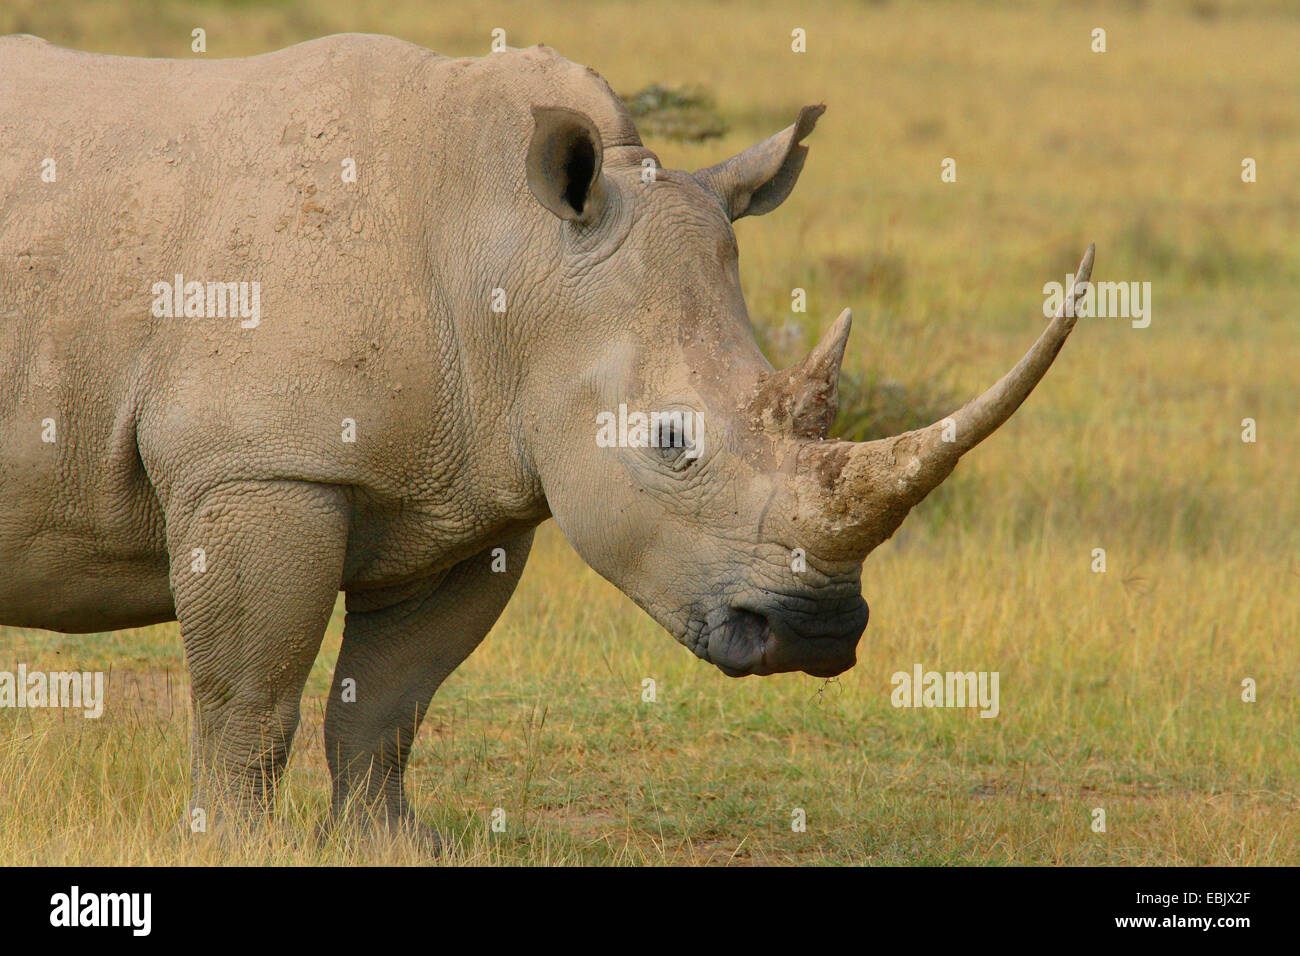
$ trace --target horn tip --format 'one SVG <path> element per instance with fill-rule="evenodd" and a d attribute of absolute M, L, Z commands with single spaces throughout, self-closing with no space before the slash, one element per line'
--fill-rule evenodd
<path fill-rule="evenodd" d="M 851 309 L 845 308 L 839 315 L 833 324 L 827 338 L 834 342 L 841 343 L 840 347 L 843 347 L 842 343 L 846 342 L 851 330 L 852 322 L 852 314 Z"/>
<path fill-rule="evenodd" d="M 1088 281 L 1093 267 L 1095 251 L 1095 242 L 1089 244 L 1081 262 L 1076 277 L 1076 281 Z"/>

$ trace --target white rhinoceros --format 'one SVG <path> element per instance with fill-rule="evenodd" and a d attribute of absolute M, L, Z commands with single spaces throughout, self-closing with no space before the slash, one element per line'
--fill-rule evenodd
<path fill-rule="evenodd" d="M 727 161 L 694 173 L 660 169 L 620 101 L 597 74 L 542 47 L 457 60 L 390 38 L 347 34 L 248 59 L 183 61 L 86 55 L 24 35 L 0 40 L 0 624 L 78 633 L 178 620 L 193 681 L 195 804 L 254 817 L 269 805 L 298 721 L 300 695 L 339 590 L 346 592 L 347 623 L 324 726 L 336 811 L 355 804 L 376 808 L 386 824 L 418 831 L 401 782 L 412 742 L 434 691 L 483 639 L 512 594 L 537 525 L 552 516 L 580 555 L 697 655 L 732 676 L 799 670 L 826 677 L 850 667 L 869 612 L 859 590 L 862 561 L 969 450 L 1011 415 L 1047 369 L 1073 325 L 1072 309 L 1057 316 L 1019 364 L 987 393 L 932 427 L 861 445 L 827 439 L 850 321 L 846 311 L 803 363 L 777 373 L 757 349 L 740 288 L 732 220 L 774 210 L 794 188 L 821 106 L 805 108 L 794 125 Z"/>

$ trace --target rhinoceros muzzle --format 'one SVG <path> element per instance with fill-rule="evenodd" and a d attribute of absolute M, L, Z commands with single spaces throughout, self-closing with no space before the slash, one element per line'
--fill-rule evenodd
<path fill-rule="evenodd" d="M 856 661 L 856 647 L 866 626 L 869 614 L 867 604 L 860 597 L 839 612 L 814 616 L 795 615 L 779 610 L 754 611 L 732 607 L 710 631 L 707 643 L 707 659 L 728 676 L 738 677 L 800 671 L 816 677 L 833 677 L 852 667 Z"/>

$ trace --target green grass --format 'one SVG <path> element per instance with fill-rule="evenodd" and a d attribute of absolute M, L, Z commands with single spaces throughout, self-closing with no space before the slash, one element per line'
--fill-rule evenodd
<path fill-rule="evenodd" d="M 863 590 L 873 609 L 856 668 L 829 684 L 799 675 L 731 681 L 696 660 L 573 556 L 553 527 L 544 527 L 516 598 L 484 645 L 436 696 L 412 759 L 411 795 L 424 817 L 458 839 L 456 860 L 476 863 L 1285 864 L 1300 860 L 1300 550 L 1296 403 L 1300 126 L 1294 66 L 1300 17 L 1284 3 L 1012 4 L 685 4 L 510 4 L 432 9 L 426 4 L 82 4 L 17 0 L 0 13 L 0 32 L 25 30 L 71 46 L 122 53 L 187 56 L 190 29 L 207 28 L 209 56 L 249 54 L 342 29 L 392 33 L 450 54 L 483 54 L 497 25 L 516 47 L 545 41 L 630 94 L 652 83 L 706 87 L 729 132 L 705 143 L 651 142 L 671 166 L 705 166 L 790 123 L 803 103 L 827 102 L 801 183 L 781 211 L 737 226 L 749 309 L 775 360 L 794 361 L 846 304 L 855 308 L 847 414 L 898 415 L 869 384 L 893 382 L 904 403 L 968 397 L 1006 371 L 1042 327 L 1042 285 L 1072 270 L 1088 240 L 1098 242 L 1096 278 L 1153 283 L 1153 324 L 1084 319 L 1037 393 L 867 561 Z M 319 724 L 342 619 L 337 614 L 310 683 L 279 824 L 267 838 L 236 849 L 177 840 L 187 786 L 188 696 L 176 627 L 80 637 L 0 628 L 0 668 L 111 669 L 111 706 L 99 722 L 54 711 L 0 711 L 0 863 L 419 862 L 410 848 L 318 844 L 311 836 L 329 801 Z M 999 670 L 1002 715 L 890 707 L 890 674 L 919 662 L 931 670 Z M 1088 52 L 1092 27 L 1107 28 L 1109 53 Z M 808 30 L 809 53 L 789 52 L 792 27 Z M 1257 158 L 1259 182 L 1240 182 L 1241 157 Z M 809 313 L 790 314 L 793 287 L 808 290 Z M 958 182 L 940 183 L 939 162 L 957 158 Z M 1258 421 L 1259 442 L 1240 442 L 1242 418 Z M 1094 547 L 1107 549 L 1106 574 L 1088 570 Z M 1258 681 L 1257 702 L 1240 701 L 1244 677 Z M 1107 832 L 1090 830 L 1092 809 L 1106 809 Z M 640 701 L 645 677 L 657 681 L 658 701 Z M 807 812 L 807 832 L 791 832 L 793 809 Z M 490 832 L 489 814 L 504 809 L 506 832 Z"/>

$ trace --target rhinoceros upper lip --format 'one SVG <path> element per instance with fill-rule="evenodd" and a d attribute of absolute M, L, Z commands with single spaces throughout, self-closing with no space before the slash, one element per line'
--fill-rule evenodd
<path fill-rule="evenodd" d="M 734 677 L 767 673 L 764 662 L 770 630 L 768 621 L 760 615 L 745 610 L 731 610 L 724 622 L 710 630 L 707 645 L 708 659 L 726 675 Z"/>

